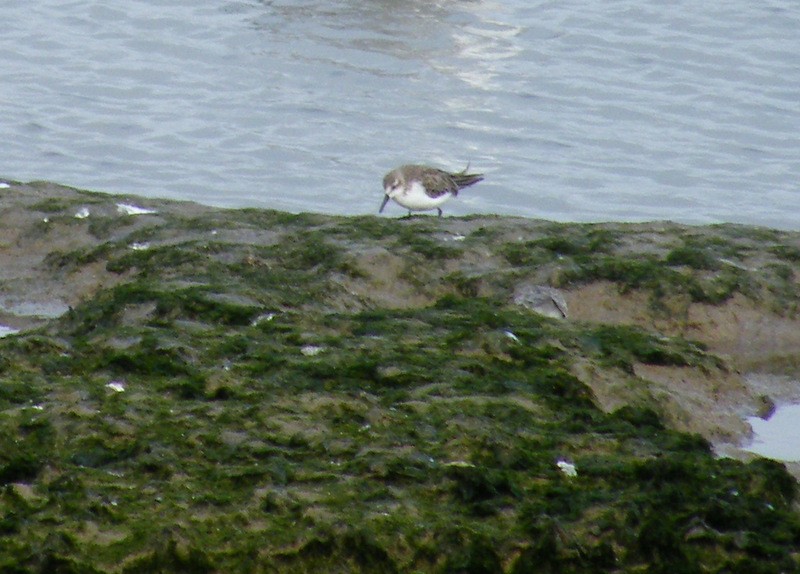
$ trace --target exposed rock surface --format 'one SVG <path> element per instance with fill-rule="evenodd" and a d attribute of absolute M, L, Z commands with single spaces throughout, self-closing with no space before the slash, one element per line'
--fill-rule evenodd
<path fill-rule="evenodd" d="M 0 521 L 12 544 L 0 564 L 21 571 L 248 571 L 529 571 L 534 563 L 560 569 L 625 572 L 702 565 L 698 571 L 747 571 L 748 560 L 769 559 L 786 571 L 797 566 L 800 536 L 795 483 L 780 465 L 740 454 L 748 463 L 715 459 L 702 437 L 721 447 L 747 439 L 747 415 L 766 414 L 777 404 L 800 399 L 800 234 L 734 225 L 691 227 L 669 223 L 580 225 L 497 217 L 387 219 L 218 209 L 187 203 L 89 193 L 49 183 L 12 183 L 0 192 L 0 324 L 23 331 L 2 341 L 0 404 L 3 415 Z"/>
<path fill-rule="evenodd" d="M 749 432 L 742 416 L 757 414 L 765 395 L 781 402 L 800 400 L 800 287 L 800 234 L 735 225 L 696 227 L 668 223 L 572 225 L 492 216 L 435 220 L 424 217 L 377 223 L 368 218 L 350 218 L 351 238 L 332 229 L 347 219 L 307 215 L 310 224 L 343 251 L 352 272 L 333 274 L 326 297 L 306 304 L 331 311 L 385 308 L 416 308 L 433 304 L 443 294 L 454 292 L 505 299 L 549 316 L 568 315 L 573 322 L 636 325 L 657 333 L 699 341 L 722 360 L 718 368 L 636 366 L 630 381 L 616 381 L 611 385 L 582 368 L 576 370 L 607 408 L 617 407 L 641 393 L 634 380 L 648 381 L 646 393 L 656 392 L 675 428 L 699 432 L 713 440 L 739 441 Z M 130 274 L 107 269 L 108 257 L 138 248 L 159 248 L 191 242 L 235 243 L 245 249 L 274 245 L 291 230 L 281 225 L 260 229 L 246 222 L 237 225 L 237 211 L 222 211 L 191 203 L 89 193 L 50 183 L 15 184 L 0 195 L 0 324 L 23 329 L 57 317 L 102 289 L 124 282 Z M 129 216 L 125 207 L 142 205 L 155 213 Z M 244 261 L 256 267 L 265 264 L 254 254 Z M 173 225 L 175 220 L 198 222 L 198 227 Z M 758 374 L 786 375 L 765 379 Z"/>

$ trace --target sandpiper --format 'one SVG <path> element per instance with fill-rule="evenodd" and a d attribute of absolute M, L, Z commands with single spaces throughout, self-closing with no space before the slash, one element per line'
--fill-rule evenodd
<path fill-rule="evenodd" d="M 409 210 L 409 216 L 411 211 L 422 211 L 436 209 L 441 218 L 442 212 L 439 206 L 452 197 L 456 196 L 459 190 L 483 180 L 483 174 L 473 174 L 467 173 L 468 166 L 463 171 L 454 173 L 423 165 L 403 165 L 387 173 L 383 180 L 385 196 L 379 210 L 380 214 L 390 199 Z"/>

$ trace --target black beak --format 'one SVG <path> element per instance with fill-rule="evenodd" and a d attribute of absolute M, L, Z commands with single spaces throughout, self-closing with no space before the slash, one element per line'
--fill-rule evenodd
<path fill-rule="evenodd" d="M 383 200 L 379 209 L 379 213 L 382 213 L 383 209 L 390 199 L 389 195 L 385 195 L 384 199 Z"/>

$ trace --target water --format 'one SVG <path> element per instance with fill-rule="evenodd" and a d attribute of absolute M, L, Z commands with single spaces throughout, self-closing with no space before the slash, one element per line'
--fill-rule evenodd
<path fill-rule="evenodd" d="M 0 338 L 6 337 L 10 335 L 15 334 L 19 332 L 19 330 L 5 325 L 0 324 Z"/>
<path fill-rule="evenodd" d="M 0 81 L 0 175 L 20 180 L 47 179 L 91 189 L 186 199 L 222 206 L 253 206 L 347 214 L 376 213 L 381 199 L 380 180 L 385 171 L 405 161 L 422 161 L 458 170 L 467 162 L 488 174 L 486 181 L 464 192 L 444 209 L 449 214 L 498 213 L 574 221 L 671 219 L 691 223 L 731 221 L 800 230 L 800 4 L 788 1 L 714 3 L 637 1 L 530 2 L 519 0 L 421 0 L 131 1 L 43 0 L 33 3 L 1 2 Z M 389 216 L 404 213 L 396 206 L 389 206 Z"/>
<path fill-rule="evenodd" d="M 753 430 L 754 436 L 753 441 L 744 448 L 749 451 L 765 457 L 788 462 L 800 461 L 800 422 L 800 403 L 779 407 L 767 421 L 757 417 L 751 417 L 747 419 Z"/>

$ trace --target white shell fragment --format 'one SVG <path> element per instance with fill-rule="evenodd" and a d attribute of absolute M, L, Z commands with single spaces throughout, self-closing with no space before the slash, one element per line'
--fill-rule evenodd
<path fill-rule="evenodd" d="M 577 476 L 577 469 L 575 465 L 565 460 L 558 460 L 556 465 L 563 474 L 567 477 L 572 478 Z"/>
<path fill-rule="evenodd" d="M 138 215 L 155 214 L 159 213 L 156 210 L 144 208 L 130 204 L 122 203 L 117 203 L 117 209 L 118 213 L 133 216 Z"/>
<path fill-rule="evenodd" d="M 251 326 L 255 326 L 263 322 L 267 322 L 271 321 L 276 317 L 276 313 L 268 312 L 270 313 L 265 313 L 258 316 L 252 321 Z"/>
<path fill-rule="evenodd" d="M 125 392 L 125 387 L 123 383 L 118 381 L 112 381 L 105 385 L 106 388 L 117 393 Z"/>
<path fill-rule="evenodd" d="M 306 356 L 312 357 L 317 355 L 323 351 L 323 347 L 314 345 L 306 345 L 301 348 L 301 353 Z"/>

